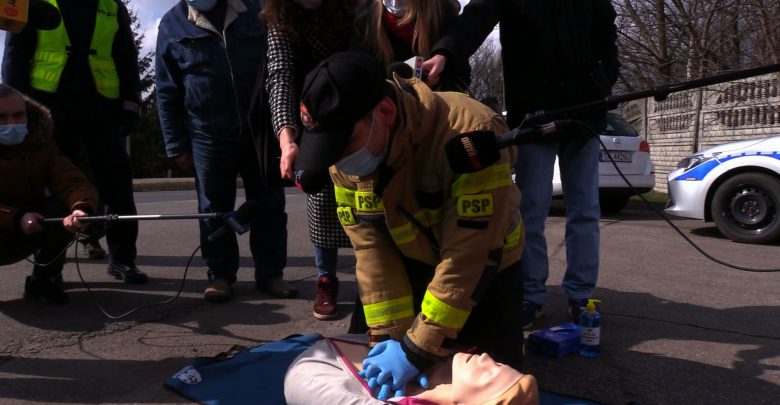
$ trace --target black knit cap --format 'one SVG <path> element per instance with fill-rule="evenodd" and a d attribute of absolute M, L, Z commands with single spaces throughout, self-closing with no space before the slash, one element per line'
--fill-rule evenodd
<path fill-rule="evenodd" d="M 385 80 L 384 71 L 378 63 L 365 52 L 349 51 L 334 54 L 324 60 L 307 75 L 304 83 L 300 106 L 301 118 L 304 128 L 301 140 L 299 154 L 296 160 L 296 169 L 309 170 L 323 170 L 337 162 L 346 148 L 356 123 L 374 108 L 385 96 Z"/>

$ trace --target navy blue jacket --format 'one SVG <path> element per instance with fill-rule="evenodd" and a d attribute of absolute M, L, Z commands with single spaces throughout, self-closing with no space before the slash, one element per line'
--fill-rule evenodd
<path fill-rule="evenodd" d="M 209 29 L 200 27 L 188 19 L 188 7 L 184 1 L 180 1 L 165 14 L 159 26 L 155 62 L 158 106 L 163 136 L 168 157 L 191 151 L 191 140 L 193 136 L 203 136 L 229 140 L 250 139 L 248 120 L 250 99 L 260 70 L 263 66 L 266 53 L 265 37 L 266 29 L 257 17 L 262 5 L 258 0 L 228 0 L 228 15 L 231 3 L 242 4 L 246 8 L 219 33 Z"/>

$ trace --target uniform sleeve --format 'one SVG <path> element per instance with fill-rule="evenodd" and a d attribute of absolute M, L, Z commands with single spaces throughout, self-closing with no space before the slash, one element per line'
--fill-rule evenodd
<path fill-rule="evenodd" d="M 296 79 L 295 75 L 296 63 L 294 53 L 295 42 L 290 33 L 286 32 L 279 24 L 268 26 L 268 46 L 267 50 L 268 74 L 265 85 L 269 96 L 269 103 L 271 111 L 274 134 L 278 137 L 281 130 L 286 127 L 292 127 L 298 134 L 297 119 L 299 112 L 299 105 L 300 95 L 296 94 Z"/>
<path fill-rule="evenodd" d="M 134 39 L 131 26 L 131 20 L 128 12 L 125 6 L 118 1 L 118 17 L 119 28 L 115 37 L 113 45 L 112 53 L 115 63 L 120 86 L 120 96 L 121 100 L 135 103 L 141 103 L 138 52 Z"/>
<path fill-rule="evenodd" d="M 455 339 L 497 272 L 518 259 L 522 245 L 522 223 L 519 211 L 520 194 L 511 177 L 511 167 L 514 161 L 515 151 L 514 147 L 501 150 L 501 160 L 478 172 L 458 175 L 447 173 L 452 179 L 445 207 L 440 244 L 441 261 L 436 267 L 433 279 L 427 288 L 422 304 L 422 309 L 403 341 L 411 359 L 418 358 L 417 362 L 436 361 L 449 354 L 449 350 L 442 347 L 446 339 Z M 481 128 L 501 132 L 507 129 L 497 118 Z"/>
<path fill-rule="evenodd" d="M 157 103 L 161 129 L 167 155 L 172 156 L 191 151 L 191 144 L 188 130 L 185 125 L 186 115 L 184 100 L 184 91 L 182 73 L 168 44 L 169 40 L 162 26 L 158 33 L 155 60 L 155 72 Z"/>
<path fill-rule="evenodd" d="M 6 32 L 4 55 L 2 63 L 2 78 L 4 83 L 25 94 L 29 94 L 30 88 L 30 73 L 32 60 L 36 46 L 37 40 L 37 31 L 28 26 L 19 33 Z"/>
<path fill-rule="evenodd" d="M 364 184 L 365 191 L 361 191 L 356 183 L 335 168 L 331 166 L 331 177 L 334 183 L 339 219 L 354 248 L 356 259 L 356 275 L 364 311 L 373 341 L 388 338 L 400 340 L 411 325 L 414 318 L 414 309 L 411 289 L 401 254 L 388 232 L 384 220 L 381 198 L 373 198 L 371 183 Z M 372 199 L 378 202 L 374 205 L 362 204 L 363 210 L 358 210 L 358 202 L 361 198 L 365 201 Z"/>

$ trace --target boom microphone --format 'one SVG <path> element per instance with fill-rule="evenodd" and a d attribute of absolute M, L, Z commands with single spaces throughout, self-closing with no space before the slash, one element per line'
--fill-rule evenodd
<path fill-rule="evenodd" d="M 51 30 L 56 28 L 60 25 L 61 19 L 60 13 L 57 7 L 42 0 L 15 0 L 5 2 L 4 6 L 0 11 L 0 30 L 10 31 L 16 33 L 21 32 L 27 25 L 33 29 L 46 30 Z"/>
<path fill-rule="evenodd" d="M 451 169 L 457 173 L 472 173 L 483 169 L 491 165 L 500 159 L 500 150 L 507 147 L 539 141 L 569 124 L 570 120 L 561 120 L 538 126 L 526 128 L 516 128 L 508 132 L 497 135 L 493 132 L 487 130 L 467 132 L 448 141 L 445 146 L 445 150 Z"/>
<path fill-rule="evenodd" d="M 243 225 L 249 223 L 254 219 L 257 209 L 257 202 L 249 200 L 242 204 L 234 213 L 226 214 L 226 222 L 219 228 L 208 236 L 208 241 L 211 242 L 222 237 L 227 234 L 234 232 L 238 234 L 242 234 L 248 231 L 250 227 Z"/>
<path fill-rule="evenodd" d="M 322 191 L 330 178 L 328 170 L 310 170 L 296 169 L 294 172 L 295 184 L 298 189 L 308 194 L 316 194 Z"/>
<path fill-rule="evenodd" d="M 414 69 L 410 66 L 404 62 L 393 62 L 388 66 L 386 70 L 386 74 L 388 78 L 392 79 L 394 73 L 400 77 L 404 79 L 410 79 L 414 77 Z"/>

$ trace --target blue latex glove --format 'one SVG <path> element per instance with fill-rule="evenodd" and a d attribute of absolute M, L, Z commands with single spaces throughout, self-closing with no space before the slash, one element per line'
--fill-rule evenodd
<path fill-rule="evenodd" d="M 397 397 L 403 396 L 406 383 L 414 379 L 424 388 L 429 388 L 428 377 L 420 373 L 418 369 L 410 363 L 399 342 L 394 340 L 387 340 L 379 343 L 368 353 L 368 357 L 363 360 L 363 370 L 359 372 L 360 377 L 365 379 L 376 398 L 380 400 L 386 400 L 393 396 Z"/>

